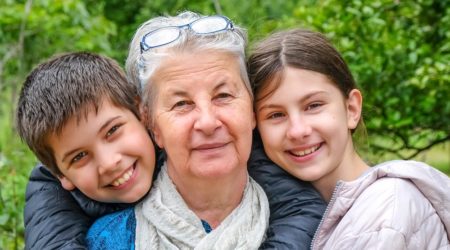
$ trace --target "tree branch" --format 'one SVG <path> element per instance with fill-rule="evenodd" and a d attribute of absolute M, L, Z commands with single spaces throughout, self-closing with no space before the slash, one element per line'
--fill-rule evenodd
<path fill-rule="evenodd" d="M 415 150 L 415 152 L 405 158 L 406 159 L 411 159 L 418 155 L 420 153 L 424 151 L 428 150 L 434 146 L 438 144 L 446 142 L 448 140 L 450 140 L 450 135 L 447 135 L 447 136 L 440 139 L 435 140 L 430 143 L 427 145 L 423 147 L 417 147 L 409 148 Z"/>
<path fill-rule="evenodd" d="M 222 15 L 222 11 L 221 6 L 219 2 L 219 0 L 212 0 L 213 4 L 214 2 L 214 7 L 216 11 L 217 14 Z"/>

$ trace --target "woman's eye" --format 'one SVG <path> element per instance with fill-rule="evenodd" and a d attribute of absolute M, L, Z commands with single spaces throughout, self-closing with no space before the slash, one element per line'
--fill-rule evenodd
<path fill-rule="evenodd" d="M 189 102 L 184 100 L 183 101 L 179 101 L 174 104 L 172 108 L 172 109 L 181 108 L 185 107 L 185 106 L 189 105 Z"/>
<path fill-rule="evenodd" d="M 120 125 L 115 125 L 109 129 L 106 135 L 107 139 L 108 138 L 114 134 L 120 127 Z"/>
<path fill-rule="evenodd" d="M 85 152 L 81 152 L 79 153 L 72 158 L 71 162 L 72 164 L 77 162 L 83 159 L 83 157 L 84 157 L 88 154 Z"/>
<path fill-rule="evenodd" d="M 232 97 L 232 95 L 228 93 L 223 92 L 225 93 L 220 93 L 215 97 L 218 98 L 227 98 Z"/>

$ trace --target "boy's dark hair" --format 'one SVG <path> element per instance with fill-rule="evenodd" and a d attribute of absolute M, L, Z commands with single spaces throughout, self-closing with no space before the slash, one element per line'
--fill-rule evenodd
<path fill-rule="evenodd" d="M 37 66 L 27 77 L 21 90 L 16 113 L 16 127 L 20 136 L 28 145 L 42 163 L 58 176 L 62 175 L 55 161 L 53 149 L 48 143 L 49 136 L 60 134 L 69 119 L 75 116 L 77 120 L 86 118 L 92 107 L 97 112 L 101 103 L 107 100 L 115 105 L 125 108 L 131 111 L 139 118 L 137 103 L 137 89 L 135 85 L 128 82 L 123 70 L 114 60 L 107 57 L 85 52 L 76 52 L 56 56 Z"/>

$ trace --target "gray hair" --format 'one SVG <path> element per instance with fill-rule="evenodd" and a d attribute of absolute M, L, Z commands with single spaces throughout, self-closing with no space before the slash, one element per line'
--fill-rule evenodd
<path fill-rule="evenodd" d="M 204 16 L 190 11 L 186 11 L 174 16 L 163 16 L 152 18 L 141 25 L 136 32 L 130 45 L 129 52 L 126 62 L 126 70 L 129 81 L 138 86 L 140 90 L 143 105 L 151 109 L 152 103 L 155 99 L 155 93 L 151 81 L 152 76 L 161 64 L 162 61 L 170 55 L 174 53 L 186 51 L 191 52 L 213 50 L 223 51 L 235 55 L 239 65 L 241 77 L 251 97 L 253 98 L 250 83 L 248 78 L 245 60 L 245 49 L 247 41 L 247 32 L 242 28 L 237 26 L 231 31 L 214 33 L 206 35 L 198 35 L 192 32 L 187 29 L 183 29 L 179 38 L 175 41 L 166 45 L 146 51 L 141 55 L 141 51 L 140 44 L 143 36 L 152 31 L 163 27 L 184 25 L 192 22 Z"/>

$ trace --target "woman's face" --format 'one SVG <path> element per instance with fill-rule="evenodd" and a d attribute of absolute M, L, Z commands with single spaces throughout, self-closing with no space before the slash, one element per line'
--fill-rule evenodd
<path fill-rule="evenodd" d="M 199 53 L 180 53 L 164 60 L 152 78 L 152 84 L 155 84 L 156 96 L 152 114 L 155 139 L 158 145 L 166 150 L 168 156 L 167 161 L 169 173 L 175 183 L 177 178 L 214 179 L 225 176 L 231 176 L 235 173 L 245 171 L 251 148 L 252 138 L 252 130 L 255 126 L 255 122 L 251 98 L 241 78 L 237 59 L 228 53 L 210 51 Z"/>
<path fill-rule="evenodd" d="M 318 181 L 330 175 L 332 179 L 341 174 L 342 167 L 351 164 L 352 141 L 350 129 L 354 129 L 357 125 L 360 116 L 361 96 L 358 90 L 354 90 L 349 94 L 349 98 L 345 99 L 340 91 L 325 75 L 312 71 L 288 67 L 284 70 L 281 84 L 272 94 L 256 103 L 256 109 L 257 123 L 267 156 L 284 169 L 298 178 L 307 181 Z M 265 96 L 264 89 L 260 96 Z"/>

